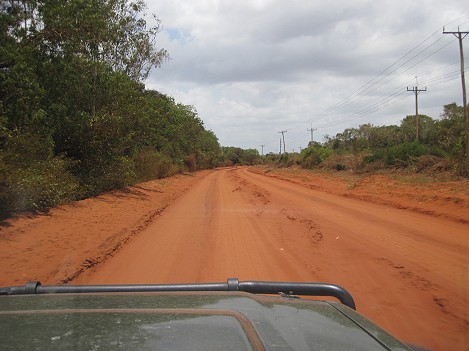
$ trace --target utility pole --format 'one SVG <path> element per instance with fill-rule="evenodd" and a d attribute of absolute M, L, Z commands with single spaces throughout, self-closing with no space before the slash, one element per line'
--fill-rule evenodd
<path fill-rule="evenodd" d="M 280 137 L 280 145 L 279 154 L 281 157 L 282 151 L 282 140 Z"/>
<path fill-rule="evenodd" d="M 311 144 L 313 141 L 313 132 L 317 130 L 317 128 L 312 128 L 312 125 L 311 128 L 312 129 L 308 129 L 306 130 L 311 132 Z"/>
<path fill-rule="evenodd" d="M 465 142 L 466 164 L 466 173 L 469 178 L 469 114 L 466 97 L 465 75 L 464 70 L 464 62 L 463 47 L 462 40 L 466 37 L 469 32 L 461 32 L 458 27 L 458 32 L 446 32 L 443 27 L 443 34 L 452 34 L 458 39 L 459 43 L 460 54 L 461 76 L 463 99 L 464 122 L 465 128 Z"/>
<path fill-rule="evenodd" d="M 263 156 L 263 148 L 266 146 L 264 145 L 258 145 L 261 146 L 262 149 L 261 156 Z"/>
<path fill-rule="evenodd" d="M 285 142 L 284 135 L 287 131 L 288 130 L 284 130 L 277 132 L 282 134 L 283 144 L 284 149 L 284 153 L 286 153 Z"/>
<path fill-rule="evenodd" d="M 425 91 L 427 90 L 426 86 L 425 89 L 418 89 L 417 77 L 415 77 L 416 79 L 416 86 L 411 88 L 410 90 L 408 86 L 407 89 L 407 91 L 411 91 L 415 93 L 415 106 L 416 110 L 415 114 L 416 118 L 416 140 L 418 143 L 419 139 L 419 126 L 418 107 L 418 96 L 419 92 Z"/>

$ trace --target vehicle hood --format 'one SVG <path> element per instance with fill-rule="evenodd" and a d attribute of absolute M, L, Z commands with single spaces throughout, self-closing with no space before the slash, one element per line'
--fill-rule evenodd
<path fill-rule="evenodd" d="M 409 348 L 350 308 L 336 302 L 301 299 L 285 297 L 268 297 L 239 292 L 208 293 L 190 292 L 172 293 L 125 293 L 0 296 L 0 344 L 3 350 L 23 349 L 40 350 L 127 350 L 131 349 L 146 350 L 387 350 L 408 350 Z"/>

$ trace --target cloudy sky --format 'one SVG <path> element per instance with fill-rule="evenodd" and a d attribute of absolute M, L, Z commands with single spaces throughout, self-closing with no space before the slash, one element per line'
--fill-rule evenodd
<path fill-rule="evenodd" d="M 442 35 L 444 25 L 447 31 L 469 31 L 469 7 L 466 0 L 423 0 L 419 1 L 397 0 L 338 0 L 332 1 L 287 0 L 147 0 L 148 12 L 156 14 L 164 28 L 158 36 L 157 46 L 168 50 L 171 59 L 152 72 L 146 83 L 147 88 L 154 89 L 173 97 L 177 102 L 195 107 L 206 128 L 214 131 L 222 145 L 261 149 L 260 145 L 265 145 L 264 153 L 279 151 L 280 131 L 286 130 L 285 141 L 288 153 L 306 147 L 311 138 L 310 128 L 316 129 L 313 134 L 314 141 L 324 141 L 324 135 L 333 136 L 345 129 L 367 123 L 382 125 L 398 124 L 406 115 L 415 114 L 415 96 L 406 88 L 428 89 L 419 94 L 419 113 L 438 118 L 444 105 L 453 102 L 462 105 L 458 40 L 452 35 Z M 463 44 L 469 48 L 469 37 Z M 468 52 L 466 48 L 466 69 Z"/>

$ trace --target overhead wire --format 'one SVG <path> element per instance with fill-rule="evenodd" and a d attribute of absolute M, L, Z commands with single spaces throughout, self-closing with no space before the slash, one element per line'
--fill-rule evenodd
<path fill-rule="evenodd" d="M 359 93 L 363 95 L 367 90 L 375 85 L 393 73 L 406 64 L 411 61 L 422 53 L 444 38 L 442 37 L 432 43 L 403 63 L 379 79 L 378 78 L 391 69 L 406 57 L 416 50 L 440 31 L 445 27 L 441 27 L 434 32 L 416 46 L 401 57 L 395 62 L 367 82 L 365 84 L 343 99 L 338 103 L 327 109 L 322 113 L 317 116 L 316 121 L 320 120 L 330 114 L 339 110 L 350 101 L 353 97 L 358 95 Z M 462 18 L 468 15 L 466 14 L 449 23 L 450 24 L 457 21 Z M 371 82 L 376 81 L 373 83 Z"/>
<path fill-rule="evenodd" d="M 371 105 L 365 107 L 358 111 L 339 120 L 328 123 L 318 126 L 318 128 L 326 128 L 344 123 L 346 121 L 354 120 L 363 117 L 365 117 L 384 108 L 392 105 L 407 97 L 408 95 L 408 90 L 401 89 L 396 92 L 381 99 L 375 102 Z M 454 71 L 456 72 L 451 72 L 429 79 L 420 82 L 421 85 L 433 86 L 451 81 L 459 78 L 460 71 Z M 466 73 L 469 70 L 465 70 Z"/>
<path fill-rule="evenodd" d="M 361 100 L 370 94 L 375 92 L 382 87 L 386 85 L 408 71 L 435 54 L 443 49 L 452 43 L 451 41 L 440 47 L 429 54 L 403 71 L 396 75 L 382 82 L 385 79 L 421 54 L 426 50 L 444 38 L 441 38 L 436 41 L 422 50 L 411 58 L 379 79 L 368 88 L 362 91 L 362 95 L 355 98 L 350 102 L 355 102 Z M 336 112 L 339 110 L 333 110 L 323 117 L 319 119 L 320 120 L 323 119 L 334 112 Z M 380 81 L 382 84 L 377 85 Z M 314 120 L 317 122 L 318 120 Z"/>
<path fill-rule="evenodd" d="M 445 38 L 443 36 L 431 43 L 407 60 L 394 68 L 392 68 L 415 51 L 436 34 L 440 32 L 444 27 L 440 27 L 417 45 L 396 61 L 355 91 L 330 108 L 326 109 L 323 113 L 319 114 L 315 120 L 316 122 L 333 113 L 341 109 L 355 97 L 359 94 L 363 97 L 365 93 L 369 93 L 371 88 L 389 76 L 433 46 Z M 443 49 L 451 43 L 448 43 L 437 50 L 426 56 L 425 58 L 414 64 L 405 71 L 400 73 L 399 76 L 406 72 L 420 63 Z M 456 19 L 449 23 L 449 24 L 453 23 L 467 16 L 467 14 Z M 390 80 L 387 81 L 379 85 L 377 88 L 381 87 L 389 82 Z M 377 91 L 376 89 L 372 89 L 371 92 Z M 354 101 L 361 99 L 359 96 Z"/>
<path fill-rule="evenodd" d="M 400 69 L 420 56 L 443 39 L 443 36 L 426 46 L 404 62 L 400 63 L 402 61 L 447 26 L 469 15 L 465 14 L 440 28 L 434 32 L 412 49 L 402 56 L 395 62 L 382 71 L 359 88 L 338 102 L 317 115 L 311 123 L 319 121 L 347 107 L 351 107 L 355 103 L 375 92 L 382 87 L 401 76 L 408 71 L 450 45 L 454 41 L 450 41 L 432 51 L 421 59 L 402 71 Z M 400 101 L 408 96 L 408 91 L 403 89 L 399 89 L 391 94 L 380 98 L 369 104 L 360 108 L 358 111 L 348 115 L 340 120 L 330 121 L 320 125 L 315 125 L 316 128 L 326 128 L 363 117 L 367 116 L 384 108 L 394 104 Z M 435 85 L 444 83 L 458 78 L 459 71 L 452 71 L 420 82 L 420 84 Z M 310 134 L 304 127 L 302 131 L 289 136 L 294 140 Z M 382 81 L 398 71 L 400 72 L 383 82 Z M 456 63 L 452 63 L 445 66 L 445 67 L 454 65 Z M 458 25 L 459 26 L 469 22 L 469 20 Z M 290 128 L 291 131 L 297 128 Z"/>
<path fill-rule="evenodd" d="M 451 41 L 435 50 L 406 69 L 390 79 L 387 80 L 373 89 L 371 90 L 366 90 L 367 95 L 376 91 L 381 87 L 388 84 L 390 82 L 400 76 L 404 73 L 408 71 L 420 63 L 426 60 L 440 51 L 445 48 L 453 42 Z M 404 65 L 408 63 L 421 54 L 426 50 L 444 38 L 440 38 L 422 50 L 404 63 L 381 78 L 375 82 L 372 86 L 381 81 L 396 71 Z M 396 62 L 399 62 L 402 58 L 406 56 L 413 51 L 432 36 L 440 30 L 438 30 L 422 42 L 415 48 L 410 51 Z M 362 111 L 354 113 L 347 118 L 345 118 L 337 122 L 343 123 L 347 119 L 356 115 Z M 318 128 L 320 128 L 332 125 L 339 124 L 337 123 L 328 123 L 325 125 L 319 125 Z M 395 64 L 393 64 L 381 73 L 385 72 Z M 444 82 L 454 79 L 455 78 L 450 79 L 441 81 Z M 373 106 L 381 101 L 379 101 L 370 106 Z M 362 97 L 359 98 L 354 100 L 362 99 Z M 379 75 L 374 78 L 375 80 Z M 367 85 L 366 83 L 363 87 Z"/>

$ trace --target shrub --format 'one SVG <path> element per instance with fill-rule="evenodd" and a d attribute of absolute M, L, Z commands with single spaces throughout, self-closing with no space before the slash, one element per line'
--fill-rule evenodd
<path fill-rule="evenodd" d="M 364 163 L 363 161 L 364 153 L 358 153 L 356 154 L 334 154 L 327 158 L 320 166 L 321 168 L 338 171 L 349 170 L 353 172 L 357 172 L 364 169 Z"/>
<path fill-rule="evenodd" d="M 279 161 L 279 166 L 282 167 L 290 167 L 296 165 L 300 163 L 298 154 L 291 153 L 293 154 L 285 153 L 284 153 L 280 156 Z"/>
<path fill-rule="evenodd" d="M 223 162 L 222 166 L 225 167 L 229 167 L 233 165 L 233 161 L 229 159 L 225 159 Z"/>
<path fill-rule="evenodd" d="M 78 181 L 68 170 L 70 166 L 70 162 L 60 157 L 56 157 L 49 160 L 36 162 L 25 168 L 20 168 L 2 163 L 0 170 L 0 176 L 2 180 L 0 182 L 0 217 L 4 218 L 11 213 L 18 212 L 33 211 L 31 212 L 44 211 L 50 208 L 73 200 L 79 196 L 79 185 Z"/>
<path fill-rule="evenodd" d="M 390 148 L 380 149 L 376 151 L 371 155 L 365 157 L 364 160 L 369 163 L 373 162 L 377 160 L 383 160 L 385 164 L 389 166 L 398 165 L 403 166 L 407 166 L 411 163 L 413 159 L 424 155 L 429 154 L 428 148 L 424 145 L 420 143 L 413 141 L 415 142 L 409 142 L 396 145 Z"/>
<path fill-rule="evenodd" d="M 53 142 L 48 138 L 31 133 L 14 131 L 16 132 L 2 135 L 0 149 L 0 217 L 4 218 L 13 212 L 38 211 L 44 211 L 51 207 L 56 206 L 74 199 L 80 195 L 78 179 L 71 174 L 70 169 L 74 162 L 62 157 L 53 157 Z"/>
<path fill-rule="evenodd" d="M 449 171 L 453 169 L 454 165 L 450 160 L 436 156 L 430 155 L 426 155 L 419 157 L 416 161 L 415 165 L 415 169 L 417 172 L 438 173 Z"/>
<path fill-rule="evenodd" d="M 184 164 L 188 171 L 193 172 L 197 170 L 197 160 L 196 155 L 192 154 L 190 155 L 185 157 L 184 162 Z"/>
<path fill-rule="evenodd" d="M 118 189 L 134 184 L 137 179 L 135 172 L 134 164 L 131 158 L 123 156 L 115 156 L 108 160 L 87 160 L 81 163 L 80 171 L 82 184 L 86 196 L 94 196 L 109 190 Z"/>
<path fill-rule="evenodd" d="M 306 149 L 301 153 L 300 164 L 302 168 L 311 169 L 325 161 L 329 157 L 331 156 L 333 152 L 330 148 L 318 145 L 314 145 Z"/>
<path fill-rule="evenodd" d="M 136 175 L 139 181 L 145 181 L 157 178 L 162 178 L 170 176 L 176 173 L 175 168 L 170 157 L 163 153 L 158 152 L 152 149 L 141 149 L 134 155 L 133 159 L 135 170 Z"/>

